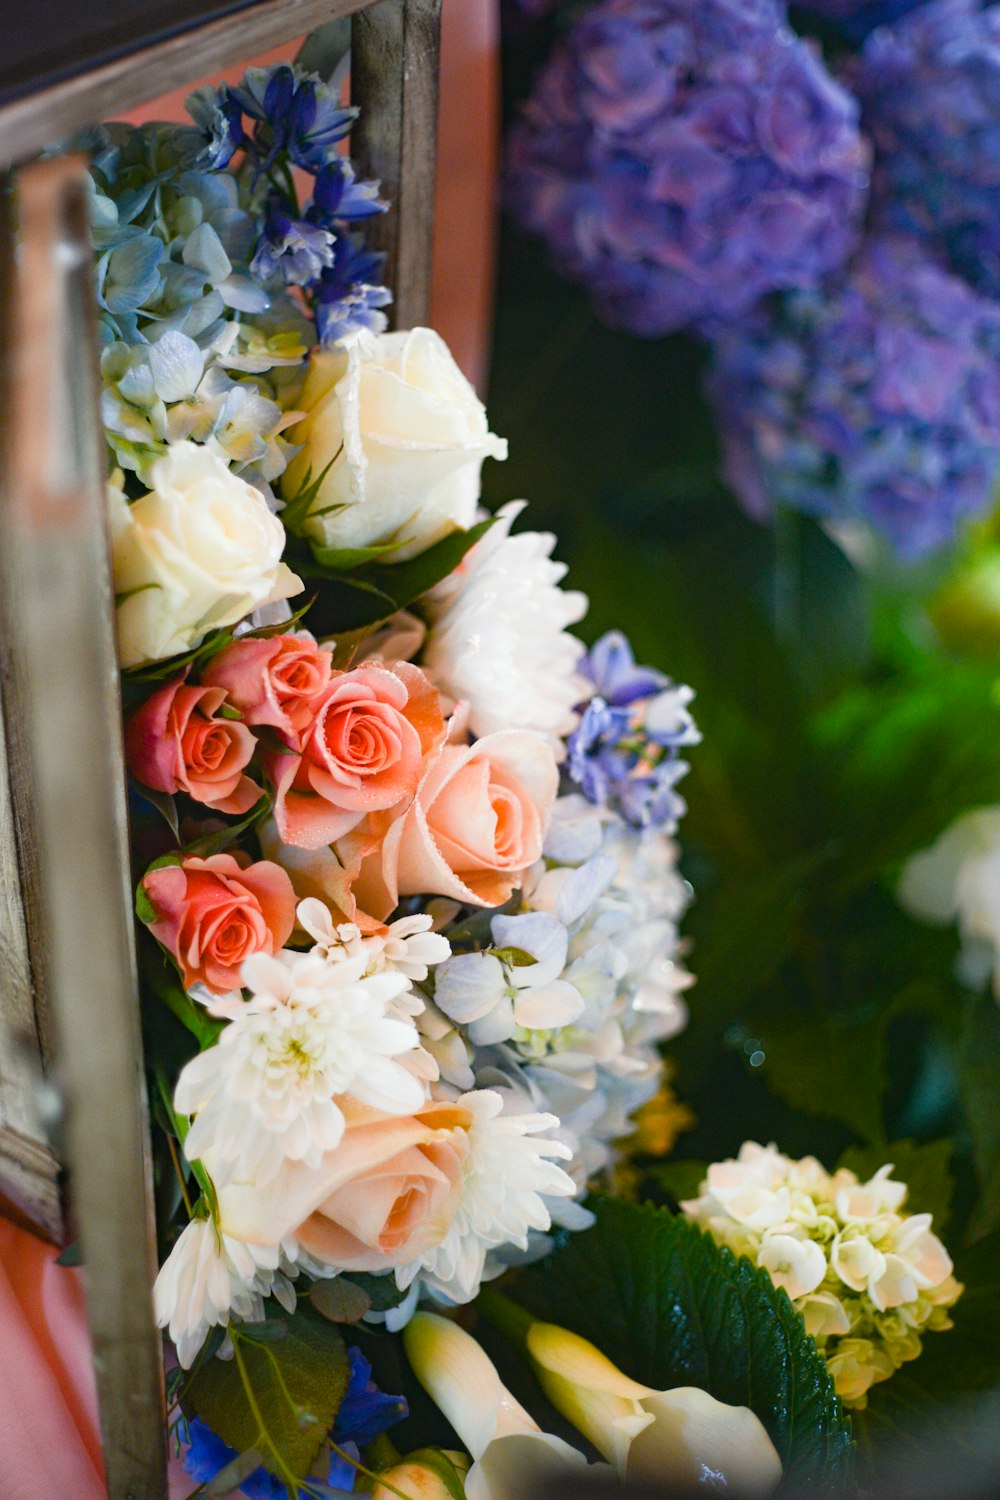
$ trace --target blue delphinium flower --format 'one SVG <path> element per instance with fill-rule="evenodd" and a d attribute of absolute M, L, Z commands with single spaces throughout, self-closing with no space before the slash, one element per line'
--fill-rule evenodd
<path fill-rule="evenodd" d="M 285 151 L 294 164 L 314 174 L 329 162 L 334 146 L 348 134 L 358 113 L 356 108 L 342 106 L 338 94 L 315 75 L 301 73 L 286 63 L 264 68 L 249 68 L 239 86 L 224 86 L 226 93 L 254 123 L 249 139 L 258 172 L 269 170 L 279 152 Z"/>
<path fill-rule="evenodd" d="M 342 235 L 336 239 L 333 265 L 323 272 L 315 291 L 315 315 L 320 341 L 327 346 L 363 328 L 377 333 L 385 330 L 387 319 L 382 309 L 392 301 L 392 294 L 380 281 L 384 260 L 383 254 L 368 251 L 350 236 Z"/>
<path fill-rule="evenodd" d="M 593 682 L 597 691 L 582 713 L 580 724 L 568 739 L 567 773 L 590 801 L 616 811 L 635 827 L 653 826 L 672 833 L 686 807 L 675 787 L 689 768 L 679 755 L 681 748 L 699 743 L 701 737 L 687 708 L 693 697 L 692 689 L 674 684 L 655 668 L 637 666 L 629 642 L 620 632 L 612 631 L 601 637 L 582 662 L 579 670 Z"/>
<path fill-rule="evenodd" d="M 717 409 L 729 481 L 748 510 L 763 519 L 779 505 L 841 520 L 865 520 L 886 535 L 900 557 L 913 559 L 951 540 L 961 519 L 991 505 L 1000 464 L 1000 304 L 990 301 L 936 263 L 918 242 L 893 236 L 875 236 L 841 279 L 822 293 L 789 293 L 716 342 L 708 389 Z"/>
<path fill-rule="evenodd" d="M 791 0 L 794 7 L 799 11 L 812 13 L 833 21 L 846 36 L 856 41 L 864 37 L 876 27 L 892 22 L 927 0 Z"/>
<path fill-rule="evenodd" d="M 588 287 L 603 318 L 642 336 L 657 336 L 685 326 L 710 327 L 743 314 L 765 294 L 788 286 L 812 286 L 841 266 L 855 245 L 866 199 L 868 152 L 859 130 L 857 102 L 829 75 L 817 51 L 791 33 L 778 0 L 604 0 L 585 11 L 542 74 L 509 137 L 508 178 L 510 207 L 525 227 L 543 236 L 559 269 Z"/>
<path fill-rule="evenodd" d="M 185 102 L 185 107 L 198 128 L 206 135 L 207 142 L 198 155 L 198 165 L 204 170 L 221 170 L 228 167 L 237 150 L 246 143 L 242 120 L 243 112 L 239 102 L 228 89 L 205 87 L 191 94 Z"/>
<path fill-rule="evenodd" d="M 353 1491 L 361 1448 L 409 1414 L 406 1398 L 381 1392 L 371 1379 L 371 1366 L 358 1348 L 348 1350 L 349 1376 L 347 1389 L 330 1435 L 332 1440 L 348 1457 L 332 1452 L 324 1482 L 335 1490 Z M 186 1472 L 198 1484 L 208 1483 L 237 1456 L 237 1451 L 229 1446 L 200 1419 L 194 1418 L 184 1424 L 182 1438 L 186 1445 L 183 1461 Z M 238 1492 L 251 1500 L 287 1500 L 286 1486 L 261 1466 L 241 1483 Z M 308 1491 L 298 1490 L 299 1500 L 308 1500 Z"/>
<path fill-rule="evenodd" d="M 849 80 L 862 103 L 864 122 L 876 145 L 872 203 L 878 223 L 926 238 L 947 256 L 954 269 L 995 298 L 1000 296 L 1000 5 L 976 0 L 932 0 L 894 26 L 875 31 L 849 69 Z"/>
<path fill-rule="evenodd" d="M 272 197 L 265 217 L 264 228 L 251 263 L 251 272 L 265 282 L 276 275 L 289 285 L 310 286 L 319 279 L 324 269 L 333 265 L 335 236 L 330 230 L 294 216 L 285 202 Z"/>
<path fill-rule="evenodd" d="M 317 224 L 328 225 L 335 221 L 352 222 L 384 212 L 388 205 L 378 197 L 380 184 L 376 181 L 358 181 L 352 164 L 347 158 L 339 156 L 319 170 L 316 177 L 312 200 L 306 211 L 306 218 Z"/>

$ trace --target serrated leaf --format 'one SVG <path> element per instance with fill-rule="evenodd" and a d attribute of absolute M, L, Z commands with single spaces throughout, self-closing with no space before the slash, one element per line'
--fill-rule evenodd
<path fill-rule="evenodd" d="M 893 1163 L 893 1179 L 907 1183 L 909 1191 L 905 1204 L 907 1213 L 931 1213 L 935 1233 L 942 1234 L 948 1220 L 953 1190 L 953 1181 L 950 1169 L 952 1146 L 950 1141 L 942 1140 L 923 1145 L 905 1140 L 872 1147 L 852 1146 L 846 1149 L 837 1165 L 854 1171 L 862 1182 L 866 1181 L 885 1164 Z"/>
<path fill-rule="evenodd" d="M 345 577 L 334 577 L 317 602 L 317 620 L 313 623 L 317 633 L 323 635 L 355 630 L 374 625 L 412 604 L 459 565 L 467 553 L 495 522 L 492 517 L 467 530 L 453 532 L 415 558 L 395 565 L 372 563 L 358 568 Z"/>
<path fill-rule="evenodd" d="M 338 1412 L 348 1381 L 348 1355 L 338 1329 L 302 1304 L 288 1323 L 279 1351 L 239 1339 L 236 1359 L 224 1361 L 215 1359 L 206 1363 L 189 1385 L 185 1402 L 225 1443 L 241 1453 L 255 1447 L 269 1470 L 273 1470 L 276 1454 L 297 1478 L 305 1477 Z M 253 1415 L 244 1379 L 250 1387 L 261 1421 Z"/>
<path fill-rule="evenodd" d="M 835 1397 L 826 1364 L 783 1291 L 777 1290 L 767 1273 L 734 1256 L 691 1223 L 662 1209 L 604 1198 L 593 1205 L 598 1220 L 591 1230 L 571 1234 L 541 1266 L 527 1269 L 507 1289 L 508 1295 L 539 1317 L 560 1324 L 589 1339 L 626 1374 L 657 1389 L 696 1384 L 726 1404 L 747 1405 L 759 1416 L 781 1456 L 787 1479 L 802 1486 L 847 1484 L 852 1464 L 851 1428 Z"/>

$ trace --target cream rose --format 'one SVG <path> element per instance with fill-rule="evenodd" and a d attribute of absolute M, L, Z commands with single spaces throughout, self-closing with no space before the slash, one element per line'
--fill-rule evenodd
<path fill-rule="evenodd" d="M 448 1231 L 461 1195 L 472 1115 L 461 1103 L 429 1102 L 407 1117 L 388 1116 L 347 1096 L 337 1099 L 347 1125 L 337 1149 L 327 1152 L 317 1169 L 289 1161 L 279 1178 L 263 1186 L 239 1182 L 222 1189 L 219 1203 L 226 1234 L 251 1244 L 269 1244 L 292 1237 L 315 1259 L 342 1270 L 377 1272 L 404 1265 L 441 1243 Z"/>
<path fill-rule="evenodd" d="M 439 336 L 427 328 L 407 332 L 360 336 L 345 348 L 314 352 L 298 408 L 308 413 L 287 435 L 301 449 L 282 477 L 282 492 L 288 499 L 328 468 L 314 503 L 310 535 L 327 546 L 353 548 L 388 543 L 403 543 L 386 557 L 386 562 L 402 562 L 422 552 L 451 531 L 472 525 L 479 494 L 479 474 L 484 457 L 507 458 L 507 443 L 490 433 L 485 409 Z"/>
<path fill-rule="evenodd" d="M 259 491 L 230 471 L 214 452 L 187 441 L 172 445 L 152 467 L 152 489 L 130 505 L 113 485 L 109 496 L 116 596 L 119 654 L 123 667 L 164 659 L 194 646 L 210 629 L 236 623 L 257 608 L 301 592 L 302 582 L 281 560 L 286 534 Z"/>

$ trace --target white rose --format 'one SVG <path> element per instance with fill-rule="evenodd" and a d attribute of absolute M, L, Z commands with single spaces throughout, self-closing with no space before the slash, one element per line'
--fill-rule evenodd
<path fill-rule="evenodd" d="M 485 409 L 439 336 L 427 328 L 405 332 L 359 336 L 343 348 L 314 352 L 298 407 L 307 414 L 287 435 L 301 450 L 289 465 L 281 483 L 286 500 L 329 467 L 313 505 L 310 534 L 327 547 L 354 548 L 390 543 L 404 543 L 386 556 L 386 562 L 402 562 L 422 552 L 456 528 L 466 529 L 474 521 L 482 460 L 488 456 L 506 459 L 507 443 L 490 433 Z"/>
<path fill-rule="evenodd" d="M 235 623 L 257 608 L 301 592 L 302 582 L 281 560 L 285 539 L 284 527 L 269 510 L 261 493 L 236 475 L 209 449 L 186 441 L 172 445 L 151 469 L 152 489 L 129 506 L 120 490 L 111 485 L 109 496 L 120 660 L 125 667 L 163 659 L 191 648 L 211 629 Z"/>

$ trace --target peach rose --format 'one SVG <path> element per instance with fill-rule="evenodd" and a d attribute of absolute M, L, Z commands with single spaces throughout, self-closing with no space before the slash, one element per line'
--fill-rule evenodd
<path fill-rule="evenodd" d="M 223 688 L 232 704 L 241 711 L 247 725 L 272 726 L 293 749 L 301 749 L 302 736 L 313 720 L 316 705 L 330 685 L 332 653 L 330 648 L 320 647 L 307 632 L 278 635 L 267 638 L 244 638 L 235 641 L 214 658 L 202 673 L 202 683 Z"/>
<path fill-rule="evenodd" d="M 420 669 L 405 662 L 392 667 L 367 662 L 349 671 L 334 672 L 328 689 L 313 707 L 312 719 L 302 736 L 301 752 L 271 753 L 265 762 L 275 789 L 274 817 L 282 841 L 311 850 L 333 843 L 358 825 L 369 813 L 385 810 L 414 795 L 425 756 L 444 739 L 445 727 L 437 692 Z"/>
<path fill-rule="evenodd" d="M 156 915 L 148 924 L 152 933 L 177 961 L 186 989 L 199 982 L 218 994 L 239 988 L 242 963 L 257 951 L 272 954 L 281 950 L 294 928 L 296 899 L 289 876 L 278 866 L 266 860 L 243 866 L 232 854 L 222 853 L 204 859 L 190 855 L 180 864 L 163 866 L 146 872 L 141 887 Z"/>
<path fill-rule="evenodd" d="M 221 1217 L 226 1233 L 247 1242 L 272 1244 L 290 1235 L 317 1260 L 344 1270 L 378 1272 L 409 1263 L 444 1240 L 460 1197 L 472 1115 L 467 1108 L 452 1102 L 429 1102 L 409 1116 L 393 1118 L 343 1095 L 336 1100 L 346 1117 L 346 1130 L 337 1148 L 327 1153 L 319 1167 L 311 1169 L 298 1162 L 288 1162 L 278 1180 L 264 1188 L 238 1182 L 221 1190 Z"/>
<path fill-rule="evenodd" d="M 543 735 L 513 730 L 487 735 L 471 746 L 445 744 L 428 763 L 411 805 L 389 825 L 376 852 L 365 859 L 351 892 L 363 910 L 382 918 L 397 905 L 401 895 L 433 893 L 476 905 L 497 906 L 508 900 L 525 870 L 541 858 L 543 841 L 558 787 L 558 772 L 553 752 Z"/>
<path fill-rule="evenodd" d="M 190 687 L 181 676 L 159 688 L 128 720 L 125 730 L 126 755 L 130 771 L 141 784 L 168 795 L 183 792 L 196 801 L 228 815 L 246 813 L 262 795 L 261 788 L 242 772 L 256 751 L 256 740 L 245 724 L 216 716 L 227 697 L 222 687 Z"/>

